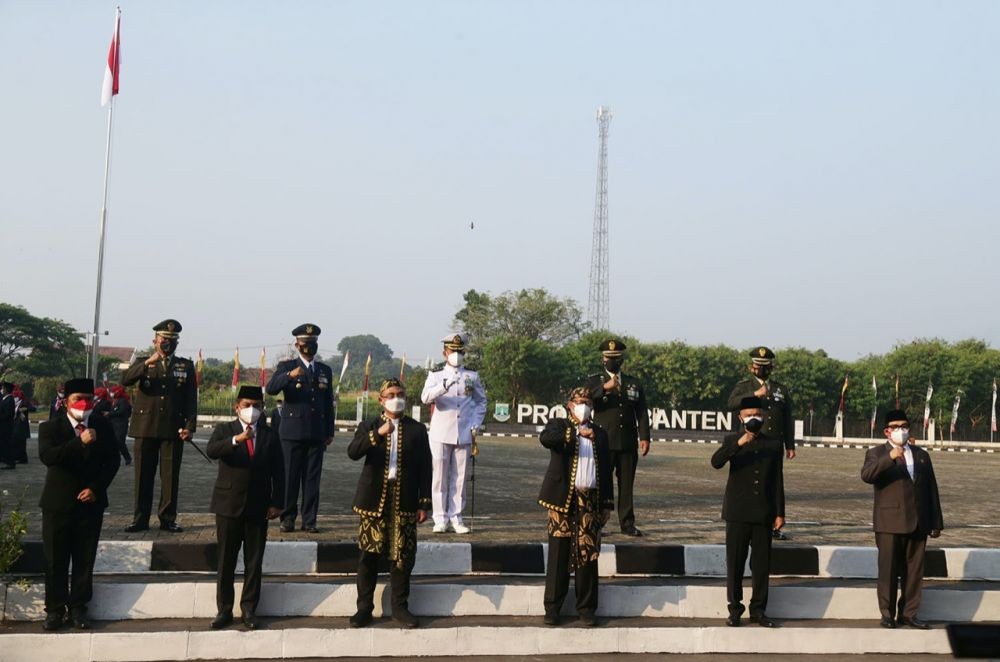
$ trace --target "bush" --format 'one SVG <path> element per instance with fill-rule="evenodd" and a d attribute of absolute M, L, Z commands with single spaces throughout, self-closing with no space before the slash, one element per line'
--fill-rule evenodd
<path fill-rule="evenodd" d="M 9 509 L 6 501 L 9 493 L 6 489 L 0 495 L 0 575 L 7 574 L 21 556 L 23 552 L 21 542 L 27 531 L 27 518 L 22 510 L 23 502 L 23 494 L 14 507 Z"/>

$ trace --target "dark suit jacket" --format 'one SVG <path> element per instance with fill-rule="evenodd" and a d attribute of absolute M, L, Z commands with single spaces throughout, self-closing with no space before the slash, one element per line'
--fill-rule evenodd
<path fill-rule="evenodd" d="M 97 437 L 89 446 L 82 443 L 66 414 L 40 424 L 39 431 L 39 457 L 47 467 L 46 478 L 39 504 L 43 510 L 58 512 L 70 512 L 78 507 L 104 510 L 108 505 L 107 490 L 119 468 L 120 460 L 117 441 L 109 422 L 101 416 L 90 415 L 87 425 L 96 431 Z M 84 488 L 91 488 L 97 499 L 93 504 L 84 504 L 75 499 Z"/>
<path fill-rule="evenodd" d="M 620 451 L 638 450 L 638 439 L 650 440 L 650 419 L 643 387 L 637 379 L 622 373 L 620 389 L 606 393 L 603 389 L 603 383 L 610 378 L 606 371 L 588 377 L 585 385 L 589 390 L 594 406 L 593 421 L 607 432 L 609 450 Z"/>
<path fill-rule="evenodd" d="M 772 379 L 767 379 L 769 389 L 767 397 L 761 398 L 763 402 L 764 418 L 763 434 L 780 440 L 786 449 L 790 450 L 795 448 L 794 431 L 794 419 L 792 413 L 792 403 L 790 394 L 786 386 Z M 729 397 L 728 408 L 737 413 L 742 399 L 752 395 L 761 386 L 753 376 L 736 384 Z"/>
<path fill-rule="evenodd" d="M 374 419 L 360 423 L 352 440 L 348 446 L 348 455 L 353 461 L 364 458 L 365 462 L 359 478 L 352 509 L 360 515 L 379 516 L 383 514 L 386 500 L 391 440 L 378 434 L 378 429 L 386 421 L 384 414 Z M 417 509 L 429 510 L 431 505 L 432 462 L 426 426 L 405 415 L 400 420 L 402 441 L 397 447 L 397 481 L 401 481 L 399 511 L 405 513 L 415 513 Z"/>
<path fill-rule="evenodd" d="M 215 426 L 205 451 L 210 458 L 219 460 L 217 477 L 210 503 L 210 512 L 227 517 L 239 517 L 245 514 L 248 519 L 265 520 L 267 507 L 284 508 L 284 468 L 281 448 L 276 437 L 262 420 L 258 421 L 254 443 L 254 456 L 252 461 L 246 443 L 232 444 L 232 439 L 243 432 L 242 424 L 237 420 Z"/>
<path fill-rule="evenodd" d="M 324 440 L 334 436 L 333 395 L 333 370 L 327 365 L 314 360 L 315 373 L 311 379 L 308 371 L 300 358 L 280 362 L 271 376 L 266 387 L 267 393 L 271 395 L 283 394 L 283 407 L 279 437 L 284 440 Z M 288 374 L 298 366 L 302 366 L 305 373 L 294 379 Z"/>
<path fill-rule="evenodd" d="M 13 395 L 7 395 L 0 398 L 0 446 L 11 438 L 15 411 Z M 1 453 L 3 448 L 0 448 Z"/>
<path fill-rule="evenodd" d="M 125 386 L 137 385 L 133 403 L 134 408 L 128 432 L 134 438 L 178 439 L 177 429 L 185 428 L 194 433 L 197 416 L 197 390 L 194 365 L 189 359 L 170 356 L 166 365 L 160 363 L 147 367 L 144 362 L 149 357 L 141 356 L 125 372 L 121 382 Z"/>
<path fill-rule="evenodd" d="M 132 406 L 128 399 L 124 398 L 117 398 L 112 406 L 108 417 L 111 422 L 117 436 L 120 441 L 126 439 L 129 422 L 132 412 Z"/>
<path fill-rule="evenodd" d="M 943 519 L 936 480 L 930 457 L 927 451 L 917 446 L 910 445 L 914 462 L 914 477 L 911 479 L 904 460 L 894 461 L 889 456 L 890 444 L 886 442 L 867 451 L 861 473 L 862 480 L 874 486 L 873 528 L 875 532 L 884 533 L 907 534 L 916 531 L 926 534 L 933 530 L 943 530 Z"/>
<path fill-rule="evenodd" d="M 722 517 L 727 521 L 772 525 L 776 516 L 785 516 L 785 499 L 783 481 L 783 446 L 778 440 L 762 434 L 758 438 L 742 447 L 737 442 L 743 433 L 739 432 L 726 436 L 722 445 L 712 456 L 711 463 L 714 468 L 721 469 L 728 461 L 730 468 L 723 504 Z"/>
<path fill-rule="evenodd" d="M 281 413 L 277 407 L 272 409 L 270 418 L 268 422 L 268 426 L 275 435 L 280 437 L 280 433 Z"/>
<path fill-rule="evenodd" d="M 550 419 L 540 435 L 541 444 L 550 450 L 550 459 L 537 502 L 544 507 L 564 513 L 569 511 L 573 490 L 579 451 L 577 428 L 571 420 L 563 418 Z M 609 459 L 608 438 L 606 431 L 597 425 L 592 425 L 594 435 L 592 439 L 596 466 L 598 499 L 602 510 L 614 510 L 614 494 L 611 463 Z"/>

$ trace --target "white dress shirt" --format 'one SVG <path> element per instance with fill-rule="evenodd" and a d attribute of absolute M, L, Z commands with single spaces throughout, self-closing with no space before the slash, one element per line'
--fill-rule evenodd
<path fill-rule="evenodd" d="M 434 410 L 431 418 L 429 432 L 429 442 L 454 445 L 472 445 L 472 431 L 477 430 L 482 424 L 486 414 L 487 395 L 477 372 L 461 367 L 457 368 L 447 365 L 441 370 L 428 374 L 421 396 L 423 404 L 434 404 Z"/>
<path fill-rule="evenodd" d="M 388 480 L 395 480 L 397 474 L 398 452 L 399 420 L 395 419 L 389 419 L 393 426 L 393 428 L 390 434 L 391 438 L 389 461 Z"/>
<path fill-rule="evenodd" d="M 577 489 L 592 489 L 596 487 L 596 465 L 594 457 L 593 443 L 591 439 L 578 435 L 579 452 L 574 483 Z"/>
<path fill-rule="evenodd" d="M 251 426 L 247 424 L 241 419 L 238 418 L 239 423 L 243 426 L 243 432 L 247 432 L 246 431 L 248 427 L 253 427 L 253 439 L 256 444 L 257 436 L 257 425 L 255 424 Z M 241 442 L 237 441 L 235 435 L 232 439 L 232 446 L 238 446 Z M 256 452 L 256 446 L 255 449 Z"/>

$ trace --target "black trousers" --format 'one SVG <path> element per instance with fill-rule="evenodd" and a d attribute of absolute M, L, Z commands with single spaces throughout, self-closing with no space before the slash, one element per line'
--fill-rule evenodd
<path fill-rule="evenodd" d="M 545 614 L 559 614 L 568 590 L 570 574 L 569 567 L 569 557 L 572 545 L 572 539 L 567 537 L 548 537 L 548 553 L 544 599 Z M 594 614 L 598 606 L 599 581 L 598 561 L 593 561 L 577 568 L 575 576 L 576 609 L 579 614 Z"/>
<path fill-rule="evenodd" d="M 73 612 L 83 611 L 91 599 L 93 591 L 93 571 L 103 519 L 103 510 L 82 504 L 67 512 L 54 512 L 50 510 L 43 510 L 42 530 L 43 552 L 45 563 L 45 611 L 49 613 L 64 613 L 67 607 Z M 72 577 L 69 569 L 72 562 Z"/>
<path fill-rule="evenodd" d="M 749 523 L 726 521 L 727 594 L 729 614 L 739 616 L 744 612 L 742 582 L 749 549 L 753 548 L 750 560 L 753 592 L 749 607 L 751 617 L 758 617 L 765 614 L 768 599 L 770 560 L 772 540 L 772 526 L 768 524 Z"/>
<path fill-rule="evenodd" d="M 638 458 L 638 450 L 634 449 L 629 451 L 610 450 L 610 459 L 617 481 L 618 490 L 617 509 L 620 525 L 623 530 L 634 526 L 635 518 L 633 503 L 633 490 Z"/>
<path fill-rule="evenodd" d="M 146 523 L 150 520 L 154 485 L 158 462 L 160 471 L 161 494 L 159 503 L 158 516 L 161 523 L 172 523 L 176 520 L 178 505 L 179 473 L 183 452 L 184 442 L 179 439 L 137 438 L 135 442 L 135 499 L 134 522 Z"/>
<path fill-rule="evenodd" d="M 282 522 L 290 519 L 293 523 L 299 513 L 299 497 L 301 492 L 302 505 L 301 510 L 303 527 L 315 527 L 317 521 L 320 483 L 325 445 L 325 440 L 287 440 L 282 438 L 281 443 L 285 469 L 285 508 L 281 515 Z"/>
<path fill-rule="evenodd" d="M 267 535 L 267 520 L 263 515 L 259 518 L 249 518 L 245 515 L 240 517 L 227 517 L 216 514 L 216 523 L 219 557 L 219 564 L 217 578 L 217 608 L 219 613 L 232 612 L 234 601 L 234 585 L 236 564 L 241 546 L 244 554 L 244 578 L 240 605 L 242 614 L 255 613 L 259 602 L 262 577 L 262 566 Z"/>
<path fill-rule="evenodd" d="M 16 456 L 12 434 L 8 433 L 0 437 L 0 463 L 13 467 L 16 465 Z"/>
<path fill-rule="evenodd" d="M 357 576 L 357 608 L 359 612 L 371 614 L 374 609 L 374 594 L 377 582 L 379 559 L 386 555 L 359 550 L 359 562 Z M 410 590 L 410 579 L 415 559 L 405 564 L 403 568 L 399 568 L 395 563 L 391 563 L 390 570 L 391 604 L 394 611 L 398 608 L 408 609 L 408 601 Z"/>
<path fill-rule="evenodd" d="M 120 431 L 116 429 L 115 432 L 117 441 L 118 441 L 119 452 L 126 463 L 132 463 L 132 458 L 128 448 L 126 440 L 127 436 L 127 432 L 124 430 Z"/>
<path fill-rule="evenodd" d="M 889 618 L 902 617 L 910 619 L 916 617 L 921 603 L 925 553 L 927 537 L 924 533 L 917 531 L 909 534 L 875 533 L 878 552 L 878 568 L 877 595 L 881 616 Z M 897 591 L 902 588 L 897 605 Z"/>

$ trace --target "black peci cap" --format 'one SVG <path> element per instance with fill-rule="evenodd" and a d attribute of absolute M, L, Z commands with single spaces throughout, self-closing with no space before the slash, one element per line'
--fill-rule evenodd
<path fill-rule="evenodd" d="M 904 422 L 909 423 L 909 420 L 904 410 L 898 409 L 894 409 L 889 411 L 885 415 L 885 426 L 888 427 L 890 423 L 897 422 Z"/>
<path fill-rule="evenodd" d="M 748 396 L 741 399 L 739 406 L 739 410 L 750 409 L 758 409 L 763 408 L 763 402 L 758 396 Z"/>
<path fill-rule="evenodd" d="M 244 399 L 263 401 L 263 391 L 260 386 L 248 385 L 241 385 L 237 394 L 237 400 Z"/>
<path fill-rule="evenodd" d="M 64 385 L 64 392 L 66 396 L 76 393 L 77 394 L 85 394 L 94 395 L 94 381 L 89 378 L 72 378 L 74 379 L 67 380 Z"/>

